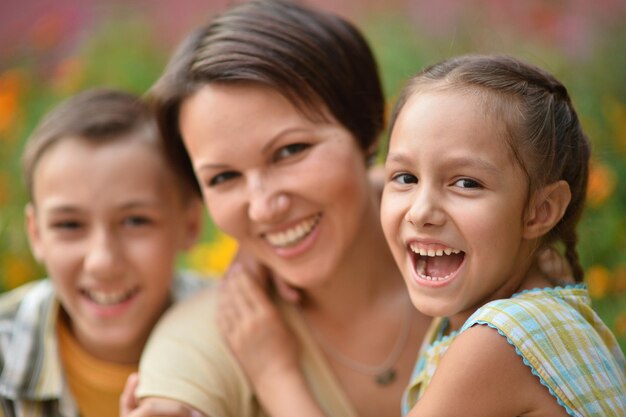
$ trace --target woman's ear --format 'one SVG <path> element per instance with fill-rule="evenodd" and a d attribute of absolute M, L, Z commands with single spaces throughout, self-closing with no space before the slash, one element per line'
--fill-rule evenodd
<path fill-rule="evenodd" d="M 42 262 L 43 258 L 43 253 L 41 245 L 41 240 L 39 227 L 37 223 L 36 212 L 34 205 L 32 203 L 28 203 L 25 207 L 25 222 L 26 230 L 30 245 L 33 256 L 38 262 Z"/>
<path fill-rule="evenodd" d="M 560 180 L 542 188 L 535 193 L 531 201 L 524 227 L 524 237 L 527 239 L 533 239 L 541 237 L 550 231 L 560 220 L 563 216 L 571 200 L 571 194 L 569 185 L 565 180 Z"/>

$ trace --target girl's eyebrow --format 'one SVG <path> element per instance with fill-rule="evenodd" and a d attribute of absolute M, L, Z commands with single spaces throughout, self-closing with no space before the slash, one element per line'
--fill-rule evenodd
<path fill-rule="evenodd" d="M 470 157 L 466 156 L 460 156 L 456 157 L 451 157 L 444 162 L 448 166 L 474 168 L 495 173 L 501 172 L 499 168 L 491 162 L 479 156 L 474 156 Z M 413 162 L 409 156 L 404 153 L 398 152 L 388 154 L 387 159 L 389 161 L 398 163 L 404 165 L 411 165 Z"/>

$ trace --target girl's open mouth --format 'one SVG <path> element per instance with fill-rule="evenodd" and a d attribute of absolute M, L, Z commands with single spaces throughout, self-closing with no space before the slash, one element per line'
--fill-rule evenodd
<path fill-rule="evenodd" d="M 439 282 L 445 281 L 451 277 L 458 271 L 464 260 L 465 256 L 465 252 L 455 248 L 446 247 L 439 245 L 425 247 L 412 242 L 409 246 L 412 257 L 412 261 L 417 277 L 426 281 Z"/>

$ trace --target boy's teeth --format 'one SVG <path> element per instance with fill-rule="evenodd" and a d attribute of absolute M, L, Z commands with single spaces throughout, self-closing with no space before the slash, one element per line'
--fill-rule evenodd
<path fill-rule="evenodd" d="M 136 291 L 131 289 L 132 290 L 128 290 L 109 292 L 97 291 L 89 290 L 85 290 L 84 293 L 93 301 L 98 304 L 103 305 L 112 305 L 117 304 L 131 297 Z"/>
<path fill-rule="evenodd" d="M 272 233 L 266 233 L 265 237 L 271 245 L 278 247 L 286 247 L 294 244 L 300 241 L 310 234 L 317 224 L 321 216 L 320 214 L 311 217 L 284 231 Z"/>

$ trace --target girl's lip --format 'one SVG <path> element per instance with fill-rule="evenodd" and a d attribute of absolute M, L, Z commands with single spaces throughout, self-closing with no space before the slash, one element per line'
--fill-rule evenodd
<path fill-rule="evenodd" d="M 442 287 L 448 285 L 458 276 L 459 272 L 463 267 L 465 263 L 465 252 L 459 249 L 445 244 L 439 241 L 411 239 L 407 243 L 407 249 L 411 271 L 411 275 L 415 283 L 423 287 L 436 288 Z M 463 258 L 458 266 L 454 271 L 443 277 L 431 277 L 424 273 L 425 268 L 424 264 L 419 265 L 419 262 L 425 262 L 423 257 L 431 258 L 441 256 L 449 255 L 452 254 L 462 254 Z"/>

